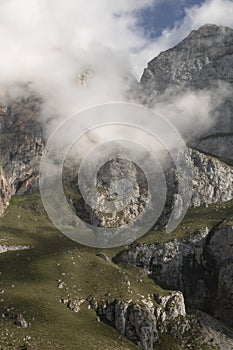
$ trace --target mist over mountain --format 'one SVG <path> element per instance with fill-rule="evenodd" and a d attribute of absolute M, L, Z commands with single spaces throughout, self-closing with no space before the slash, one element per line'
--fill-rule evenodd
<path fill-rule="evenodd" d="M 206 24 L 188 35 L 182 42 L 151 60 L 138 82 L 130 59 L 114 48 L 110 49 L 91 43 L 74 62 L 65 49 L 56 54 L 56 47 L 51 54 L 47 37 L 44 48 L 53 71 L 47 76 L 48 62 L 44 62 L 39 71 L 29 70 L 29 75 L 12 73 L 12 81 L 7 72 L 3 80 L 0 101 L 0 230 L 2 234 L 0 247 L 1 257 L 1 273 L 0 330 L 1 334 L 0 345 L 2 349 L 69 349 L 78 348 L 82 350 L 105 349 L 113 350 L 196 349 L 233 349 L 233 262 L 232 258 L 233 234 L 233 107 L 233 30 L 228 27 Z M 179 220 L 183 204 L 178 192 L 179 183 L 188 192 L 186 174 L 177 173 L 173 159 L 162 157 L 167 188 L 165 208 L 159 220 L 144 237 L 123 247 L 105 250 L 86 247 L 70 241 L 58 232 L 48 218 L 38 193 L 39 168 L 49 134 L 72 113 L 99 103 L 109 102 L 111 99 L 137 103 L 157 111 L 176 127 L 188 145 L 188 155 L 185 160 L 193 173 L 190 207 L 186 217 L 173 232 L 167 234 L 166 229 L 171 213 Z M 132 222 L 144 209 L 150 194 L 148 184 L 141 168 L 129 160 L 115 158 L 101 167 L 96 178 L 100 204 L 107 199 L 113 202 L 123 194 L 126 198 L 134 190 L 126 208 L 112 215 L 89 207 L 83 199 L 78 182 L 78 175 L 67 162 L 63 178 L 64 192 L 72 210 L 85 221 L 97 227 L 116 228 Z M 111 126 L 99 134 L 93 131 L 85 137 L 82 146 L 75 147 L 71 159 L 85 155 L 87 145 L 99 143 L 107 130 L 109 136 L 114 135 Z M 120 9 L 126 11 L 121 23 L 124 28 L 124 20 L 132 23 L 129 14 L 131 6 L 120 2 Z M 69 131 L 57 135 L 60 149 L 69 141 Z M 61 72 L 57 69 L 61 62 L 70 68 Z M 59 31 L 54 34 L 60 44 Z M 105 37 L 108 44 L 112 36 Z M 131 180 L 131 186 L 124 179 Z M 112 14 L 112 5 L 108 5 Z M 86 120 L 82 120 L 84 128 Z"/>

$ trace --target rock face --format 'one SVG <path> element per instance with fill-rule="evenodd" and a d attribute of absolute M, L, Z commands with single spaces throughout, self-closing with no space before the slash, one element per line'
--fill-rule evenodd
<path fill-rule="evenodd" d="M 209 270 L 215 266 L 215 274 L 217 278 L 218 284 L 215 288 L 215 305 L 213 305 L 213 312 L 215 317 L 222 320 L 227 324 L 233 327 L 233 319 L 232 315 L 233 311 L 233 247 L 233 226 L 223 226 L 210 235 L 204 251 L 206 257 L 210 257 L 206 261 L 206 265 Z"/>
<path fill-rule="evenodd" d="M 161 297 L 157 295 L 154 295 L 154 299 L 157 303 L 156 307 L 151 299 L 143 305 L 141 305 L 131 302 L 120 301 L 116 300 L 112 302 L 97 303 L 92 300 L 90 302 L 92 308 L 96 311 L 98 316 L 104 321 L 111 324 L 113 326 L 123 335 L 124 335 L 133 341 L 143 349 L 148 350 L 153 350 L 155 345 L 159 340 L 158 331 L 162 333 L 170 332 L 177 339 L 190 328 L 190 324 L 186 318 L 186 314 L 183 296 L 181 292 L 171 292 L 167 295 Z M 175 333 L 178 328 L 180 332 L 180 334 Z"/>
<path fill-rule="evenodd" d="M 44 145 L 42 134 L 42 129 L 39 123 L 40 106 L 41 102 L 39 98 L 30 92 L 25 92 L 24 97 L 12 101 L 7 105 L 1 106 L 0 111 L 0 150 L 1 154 L 0 165 L 0 215 L 2 215 L 9 202 L 12 195 L 17 194 L 22 194 L 31 190 L 37 186 L 38 176 L 39 161 L 43 151 Z"/>
<path fill-rule="evenodd" d="M 198 308 L 211 314 L 232 327 L 233 323 L 232 312 L 233 314 L 233 277 L 233 227 L 225 225 L 220 225 L 209 232 L 208 229 L 196 233 L 194 237 L 180 240 L 175 240 L 167 243 L 147 244 L 138 245 L 130 250 L 120 253 L 115 259 L 116 262 L 125 262 L 137 265 L 145 268 L 149 270 L 156 282 L 164 288 L 180 290 L 184 293 L 187 303 L 193 307 Z"/>
<path fill-rule="evenodd" d="M 149 195 L 147 182 L 144 173 L 132 162 L 120 159 L 115 159 L 103 166 L 98 175 L 97 183 L 96 187 L 99 192 L 99 206 L 106 200 L 118 200 L 124 209 L 112 214 L 105 214 L 104 203 L 101 210 L 94 210 L 81 199 L 71 201 L 79 217 L 92 225 L 104 227 L 116 227 L 133 222 L 144 209 Z M 193 173 L 192 186 L 192 197 L 190 205 L 192 207 L 208 206 L 209 204 L 230 201 L 233 197 L 233 168 L 226 164 L 211 156 L 206 155 L 194 149 L 189 149 L 190 156 L 187 160 Z M 187 186 L 188 192 L 188 184 L 185 178 L 179 178 L 175 167 L 165 171 L 168 192 L 167 195 L 167 200 L 160 223 L 164 225 L 172 210 L 177 199 L 177 183 Z M 128 190 L 128 182 L 130 182 L 131 188 Z M 129 202 L 127 198 L 131 198 Z"/>
<path fill-rule="evenodd" d="M 96 186 L 98 193 L 98 203 L 99 209 L 93 209 L 82 200 L 72 202 L 78 215 L 85 221 L 95 226 L 106 227 L 118 227 L 124 224 L 127 224 L 135 220 L 145 207 L 147 201 L 148 191 L 147 181 L 143 172 L 137 165 L 130 161 L 122 158 L 114 158 L 101 167 L 97 175 Z M 112 212 L 107 212 L 105 203 L 106 201 L 113 204 L 115 210 Z"/>
<path fill-rule="evenodd" d="M 208 230 L 198 233 L 193 240 L 175 240 L 167 243 L 147 244 L 138 245 L 134 248 L 130 249 L 119 254 L 114 261 L 119 262 L 125 262 L 146 268 L 147 270 L 151 272 L 152 276 L 158 284 L 165 288 L 176 289 L 185 292 L 188 285 L 183 272 L 186 264 L 191 265 L 194 257 L 197 261 L 200 260 L 205 240 L 208 234 Z"/>
<path fill-rule="evenodd" d="M 29 95 L 21 99 L 16 100 L 7 106 L 1 108 L 1 131 L 0 146 L 1 150 L 0 171 L 0 178 L 1 182 L 0 193 L 0 214 L 3 214 L 7 206 L 12 195 L 26 193 L 38 187 L 38 172 L 40 159 L 43 152 L 44 146 L 41 127 L 39 123 L 40 105 L 41 101 L 30 93 Z M 97 188 L 101 188 L 100 195 L 105 200 L 127 193 L 123 185 L 123 181 L 130 180 L 132 186 L 133 194 L 131 202 L 127 205 L 125 209 L 112 216 L 104 215 L 90 210 L 86 204 L 78 202 L 76 209 L 83 219 L 88 220 L 93 224 L 106 227 L 116 227 L 134 220 L 144 208 L 148 194 L 147 183 L 144 175 L 141 170 L 132 163 L 129 164 L 122 160 L 116 159 L 102 168 L 99 174 Z M 233 193 L 233 173 L 232 168 L 211 157 L 194 150 L 190 150 L 191 161 L 191 165 L 194 175 L 193 187 L 194 189 L 191 205 L 196 206 L 206 205 L 214 202 L 231 200 Z M 174 186 L 172 185 L 170 190 L 175 191 Z"/>
<path fill-rule="evenodd" d="M 183 200 L 178 198 L 178 183 L 184 190 L 184 192 L 192 191 L 191 201 L 189 202 L 190 207 L 206 207 L 210 204 L 224 202 L 231 200 L 233 197 L 233 168 L 215 157 L 207 155 L 196 150 L 189 148 L 189 157 L 187 157 L 186 161 L 192 172 L 192 182 L 188 181 L 184 173 L 180 172 L 178 173 L 175 167 L 172 167 L 165 172 L 167 183 L 167 198 L 162 215 L 156 225 L 159 226 L 165 226 L 167 223 L 175 206 L 176 206 L 175 213 L 176 211 L 178 218 L 180 215 L 180 211 L 183 207 Z"/>
<path fill-rule="evenodd" d="M 229 89 L 232 89 L 233 79 L 233 30 L 227 27 L 212 25 L 205 25 L 199 29 L 191 32 L 190 35 L 175 47 L 161 54 L 148 63 L 148 67 L 145 69 L 141 79 L 141 85 L 144 92 L 145 98 L 149 103 L 153 102 L 155 98 L 163 93 L 166 89 L 171 88 L 179 89 L 183 91 L 189 89 L 197 91 L 214 87 L 220 82 L 224 82 L 229 84 Z M 198 141 L 195 145 L 198 149 L 220 157 L 224 157 L 233 160 L 232 147 L 228 148 L 233 142 L 233 107 L 232 98 L 227 97 L 219 108 L 220 117 L 216 124 L 205 134 L 205 138 Z M 218 142 L 220 137 L 221 143 Z"/>
<path fill-rule="evenodd" d="M 216 158 L 211 157 L 199 152 L 195 150 L 190 149 L 191 166 L 193 173 L 193 194 L 192 199 L 191 206 L 195 207 L 204 206 L 213 203 L 220 202 L 224 202 L 233 199 L 233 168 L 220 161 Z"/>
<path fill-rule="evenodd" d="M 192 31 L 186 39 L 173 48 L 162 53 L 147 64 L 149 66 L 145 69 L 141 79 L 141 83 L 149 95 L 155 92 L 161 93 L 171 85 L 178 85 L 185 88 L 190 87 L 196 89 L 202 89 L 209 86 L 216 81 L 220 79 L 233 84 L 233 30 L 227 27 L 212 25 L 205 25 L 199 29 Z"/>
<path fill-rule="evenodd" d="M 154 310 L 146 307 L 142 307 L 136 304 L 131 305 L 124 302 L 120 302 L 116 301 L 115 303 L 106 306 L 102 308 L 98 308 L 97 313 L 99 316 L 107 318 L 105 319 L 113 324 L 118 331 L 123 335 L 124 335 L 144 349 L 147 350 L 153 350 L 155 345 L 158 340 L 158 336 L 156 326 L 156 319 L 154 315 Z"/>

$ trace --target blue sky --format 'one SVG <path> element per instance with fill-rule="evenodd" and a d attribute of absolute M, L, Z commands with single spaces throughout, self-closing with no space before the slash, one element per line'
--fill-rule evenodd
<path fill-rule="evenodd" d="M 162 1 L 156 4 L 151 7 L 141 11 L 138 13 L 139 19 L 139 26 L 143 28 L 147 36 L 152 39 L 157 37 L 161 35 L 164 29 L 172 29 L 177 21 L 181 21 L 185 16 L 185 9 L 203 4 L 206 1 L 202 0 L 165 0 L 167 1 Z"/>

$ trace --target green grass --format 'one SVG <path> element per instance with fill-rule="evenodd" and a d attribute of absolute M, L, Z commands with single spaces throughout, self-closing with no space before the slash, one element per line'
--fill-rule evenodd
<path fill-rule="evenodd" d="M 171 233 L 166 233 L 165 230 L 150 231 L 144 236 L 138 240 L 138 242 L 147 244 L 161 242 L 168 242 L 174 239 L 179 239 L 192 236 L 197 232 L 197 230 L 208 228 L 210 230 L 217 224 L 225 220 L 228 225 L 233 225 L 233 200 L 224 203 L 212 204 L 205 208 L 201 207 L 197 208 L 190 208 L 186 214 L 181 224 Z"/>
<path fill-rule="evenodd" d="M 18 245 L 30 245 L 31 249 L 23 251 L 8 252 L 0 255 L 0 290 L 4 290 L 4 294 L 0 295 L 0 315 L 13 307 L 9 314 L 23 313 L 25 319 L 32 324 L 27 330 L 19 329 L 13 324 L 13 319 L 0 318 L 0 349 L 15 349 L 24 344 L 23 338 L 27 335 L 31 337 L 29 349 L 81 349 L 85 350 L 102 349 L 138 349 L 136 345 L 119 335 L 117 331 L 102 322 L 97 322 L 95 312 L 88 309 L 87 302 L 82 305 L 82 311 L 77 314 L 72 312 L 63 304 L 58 301 L 69 296 L 73 299 L 86 297 L 92 294 L 99 302 L 106 298 L 110 301 L 116 299 L 128 301 L 130 299 L 140 303 L 142 298 L 138 295 L 146 295 L 161 290 L 146 275 L 142 270 L 136 268 L 116 265 L 95 255 L 101 250 L 85 247 L 69 240 L 57 231 L 47 217 L 43 209 L 38 193 L 31 195 L 13 198 L 5 216 L 0 219 L 0 234 L 1 244 Z M 60 278 L 65 284 L 64 289 L 57 289 L 57 282 Z M 115 254 L 118 250 L 102 250 L 102 252 L 110 256 Z M 128 279 L 130 283 L 130 294 L 128 288 Z M 142 282 L 137 281 L 140 277 Z M 7 336 L 7 333 L 13 336 Z"/>
<path fill-rule="evenodd" d="M 163 290 L 158 286 L 140 269 L 127 264 L 116 265 L 97 256 L 96 253 L 103 253 L 112 258 L 125 247 L 110 249 L 94 249 L 80 245 L 70 240 L 57 231 L 48 218 L 44 210 L 38 192 L 27 196 L 13 197 L 5 215 L 0 220 L 0 244 L 17 245 L 29 245 L 31 250 L 8 252 L 0 255 L 0 291 L 5 290 L 0 296 L 0 315 L 4 313 L 9 309 L 9 314 L 23 313 L 25 319 L 32 324 L 28 329 L 18 329 L 10 318 L 0 318 L 0 349 L 6 349 L 16 350 L 25 344 L 24 337 L 31 336 L 29 349 L 48 350 L 52 349 L 81 350 L 128 350 L 139 349 L 136 345 L 123 337 L 109 325 L 97 321 L 95 311 L 88 309 L 87 301 L 83 304 L 81 312 L 77 313 L 72 312 L 63 304 L 58 301 L 62 298 L 85 298 L 90 295 L 94 296 L 98 301 L 116 299 L 141 303 L 142 297 L 154 293 L 165 294 L 170 292 Z M 192 209 L 188 212 L 184 221 L 176 231 L 169 235 L 161 231 L 149 233 L 138 241 L 150 243 L 165 241 L 190 235 L 198 228 L 209 226 L 210 228 L 222 220 L 231 217 L 233 201 L 224 204 L 211 206 L 207 208 Z M 180 349 L 170 337 L 163 337 L 158 349 Z M 57 285 L 60 278 L 65 284 L 63 289 L 58 289 Z"/>
<path fill-rule="evenodd" d="M 160 343 L 154 348 L 157 350 L 181 350 L 183 349 L 179 344 L 175 342 L 173 338 L 166 334 L 161 334 L 159 335 L 160 339 Z"/>

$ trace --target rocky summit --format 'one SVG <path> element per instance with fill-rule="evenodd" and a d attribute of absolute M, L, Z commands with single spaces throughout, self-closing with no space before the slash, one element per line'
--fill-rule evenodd
<path fill-rule="evenodd" d="M 225 85 L 228 89 L 232 89 L 233 79 L 233 29 L 225 27 L 208 24 L 197 30 L 192 31 L 183 41 L 173 48 L 159 54 L 159 56 L 150 61 L 145 69 L 140 82 L 146 101 L 150 105 L 156 101 L 156 97 L 161 96 L 167 89 L 173 89 L 180 91 L 204 91 L 216 87 L 218 84 L 223 90 Z M 201 151 L 229 160 L 233 160 L 233 112 L 232 93 L 224 99 L 219 107 L 219 116 L 214 125 L 202 135 L 196 142 L 192 142 L 193 147 L 197 148 Z"/>
<path fill-rule="evenodd" d="M 189 191 L 186 174 L 178 172 L 173 163 L 163 169 L 167 186 L 167 196 L 164 210 L 157 224 L 144 236 L 126 246 L 109 249 L 97 249 L 83 246 L 64 237 L 50 221 L 43 207 L 38 189 L 39 167 L 45 147 L 41 117 L 43 101 L 26 85 L 19 97 L 0 100 L 0 275 L 0 348 L 6 350 L 27 349 L 134 350 L 138 349 L 151 350 L 210 350 L 214 349 L 233 350 L 233 170 L 232 166 L 233 152 L 233 109 L 231 92 L 233 81 L 233 29 L 208 24 L 193 32 L 176 46 L 154 58 L 147 66 L 137 87 L 141 100 L 151 108 L 166 91 L 189 91 L 200 92 L 221 87 L 227 87 L 229 94 L 218 109 L 219 119 L 202 135 L 198 134 L 189 142 L 188 153 L 185 161 L 192 171 L 192 193 L 187 213 L 180 225 L 171 233 L 166 233 L 166 225 L 178 199 L 178 184 Z M 72 169 L 65 169 L 63 179 L 64 192 L 72 210 L 84 221 L 92 225 L 107 228 L 117 228 L 132 222 L 143 212 L 150 194 L 147 181 L 141 168 L 129 160 L 118 157 L 104 164 L 99 170 L 95 180 L 98 196 L 99 210 L 92 209 L 85 201 L 80 192 L 77 174 L 70 175 Z M 117 200 L 120 206 L 126 200 L 127 206 L 112 215 L 106 214 L 101 206 L 106 200 L 112 203 Z M 182 210 L 177 206 L 177 218 Z"/>
<path fill-rule="evenodd" d="M 215 84 L 219 80 L 233 84 L 233 68 L 232 64 L 233 58 L 233 29 L 225 27 L 208 24 L 197 30 L 192 31 L 189 36 L 176 46 L 162 53 L 157 57 L 150 61 L 141 78 L 141 83 L 147 95 L 151 95 L 155 92 L 159 94 L 172 85 L 179 86 L 184 88 L 201 89 L 209 87 Z"/>

